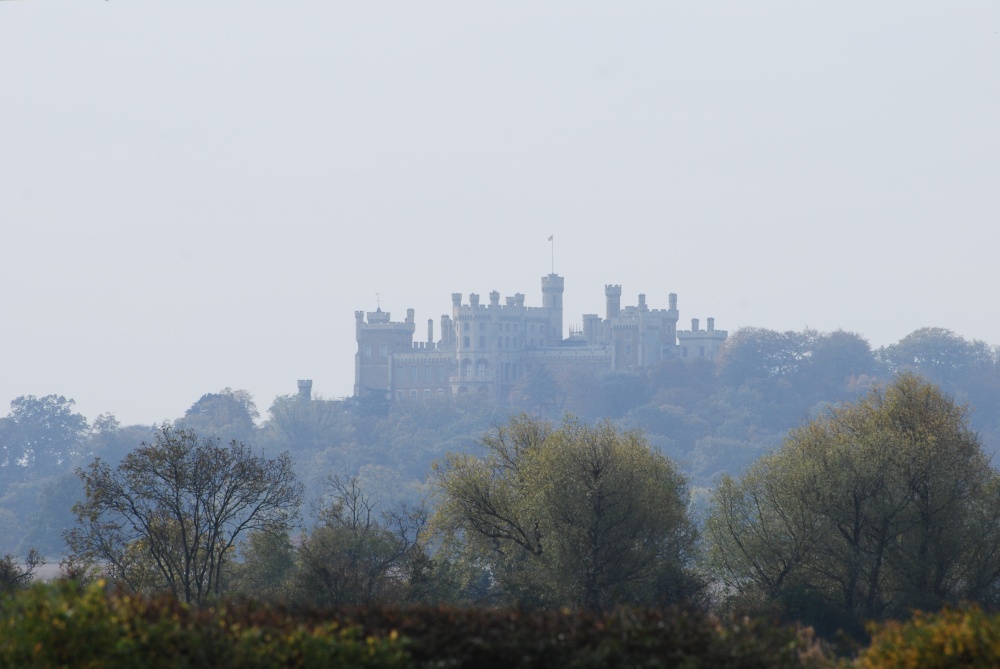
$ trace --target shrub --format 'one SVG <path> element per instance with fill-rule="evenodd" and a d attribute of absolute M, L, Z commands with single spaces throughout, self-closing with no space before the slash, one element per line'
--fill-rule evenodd
<path fill-rule="evenodd" d="M 976 606 L 964 609 L 946 609 L 934 614 L 916 612 L 909 621 L 873 624 L 868 628 L 872 638 L 871 644 L 860 654 L 857 665 L 865 669 L 930 669 L 951 667 L 988 668 L 1000 666 L 1000 616 L 985 613 Z"/>

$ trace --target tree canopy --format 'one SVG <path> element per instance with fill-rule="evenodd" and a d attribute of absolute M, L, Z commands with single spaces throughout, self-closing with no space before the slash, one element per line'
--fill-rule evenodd
<path fill-rule="evenodd" d="M 200 603 L 221 593 L 224 567 L 231 558 L 239 536 L 252 531 L 286 532 L 296 518 L 302 495 L 287 452 L 271 459 L 253 453 L 249 447 L 235 441 L 224 447 L 214 438 L 201 439 L 192 431 L 163 426 L 152 444 L 144 443 L 113 468 L 99 458 L 77 473 L 84 484 L 86 499 L 74 506 L 78 524 L 66 537 L 76 561 L 99 564 L 113 580 L 135 590 L 167 589 L 182 601 Z"/>
<path fill-rule="evenodd" d="M 912 608 L 932 608 L 963 599 L 993 600 L 1000 575 L 1000 480 L 984 455 L 976 434 L 969 428 L 967 411 L 932 385 L 912 374 L 904 374 L 887 386 L 874 388 L 864 399 L 832 409 L 789 434 L 779 450 L 756 461 L 746 474 L 738 478 L 724 477 L 714 493 L 705 530 L 716 575 L 744 600 L 776 601 L 806 622 L 859 628 L 861 621 L 905 613 Z"/>
<path fill-rule="evenodd" d="M 607 421 L 593 427 L 568 418 L 559 428 L 521 414 L 482 437 L 483 456 L 452 454 L 437 468 L 433 482 L 441 497 L 435 523 L 460 541 L 466 557 L 478 561 L 493 580 L 493 590 L 502 601 L 542 605 L 566 605 L 601 610 L 619 603 L 648 603 L 681 600 L 694 594 L 698 584 L 689 569 L 696 539 L 695 526 L 687 512 L 686 482 L 672 461 L 654 451 L 638 431 L 621 431 Z"/>

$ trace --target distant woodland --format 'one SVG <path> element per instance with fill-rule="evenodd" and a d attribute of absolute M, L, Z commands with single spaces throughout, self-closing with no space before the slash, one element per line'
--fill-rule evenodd
<path fill-rule="evenodd" d="M 745 327 L 731 335 L 716 361 L 676 359 L 639 373 L 557 373 L 538 367 L 522 380 L 507 404 L 492 404 L 475 397 L 437 397 L 394 402 L 372 397 L 337 400 L 279 395 L 264 411 L 246 391 L 227 389 L 204 394 L 170 425 L 123 425 L 108 413 L 89 421 L 74 410 L 74 400 L 59 395 L 15 397 L 0 424 L 0 555 L 28 556 L 31 551 L 53 563 L 64 559 L 75 536 L 77 553 L 96 548 L 78 534 L 85 512 L 104 513 L 94 490 L 140 469 L 137 449 L 193 435 L 223 448 L 235 441 L 248 449 L 229 453 L 236 460 L 252 452 L 271 458 L 288 453 L 288 501 L 296 502 L 296 512 L 262 524 L 230 547 L 232 570 L 218 573 L 215 589 L 280 599 L 294 592 L 326 592 L 331 601 L 367 603 L 403 596 L 422 601 L 548 604 L 573 603 L 600 610 L 641 590 L 602 582 L 596 570 L 587 589 L 563 574 L 589 573 L 572 547 L 536 537 L 569 536 L 577 520 L 554 513 L 558 499 L 545 497 L 546 485 L 572 492 L 571 483 L 546 480 L 549 472 L 570 471 L 566 447 L 520 454 L 518 444 L 611 444 L 620 458 L 643 460 L 651 482 L 628 483 L 637 490 L 671 490 L 674 497 L 651 493 L 642 498 L 675 521 L 655 532 L 677 550 L 659 571 L 645 569 L 635 555 L 615 557 L 634 567 L 640 589 L 672 601 L 706 598 L 705 573 L 713 573 L 741 606 L 762 608 L 761 601 L 782 599 L 796 615 L 843 627 L 902 610 L 899 585 L 893 597 L 872 591 L 904 563 L 894 563 L 872 576 L 870 555 L 855 552 L 858 579 L 875 578 L 867 591 L 857 582 L 834 596 L 796 567 L 771 572 L 772 565 L 739 563 L 721 519 L 728 508 L 730 526 L 767 520 L 738 516 L 749 495 L 766 495 L 760 477 L 790 476 L 790 446 L 816 438 L 862 446 L 855 432 L 884 434 L 846 410 L 890 412 L 886 387 L 919 397 L 963 446 L 959 469 L 976 473 L 960 484 L 984 491 L 995 472 L 988 463 L 1000 445 L 1000 349 L 940 328 L 920 328 L 893 345 L 874 350 L 864 338 L 851 332 L 785 332 Z M 505 527 L 490 526 L 470 491 L 483 489 L 510 506 Z M 360 566 L 325 564 L 323 556 L 345 552 L 351 540 L 379 565 L 358 577 Z M 931 606 L 947 601 L 957 586 L 907 585 Z M 816 542 L 781 554 L 791 562 L 817 564 Z M 990 600 L 1000 569 L 981 576 L 980 600 Z M 322 576 L 338 570 L 355 575 L 332 584 Z M 135 587 L 157 587 L 155 573 Z M 811 595 L 827 603 L 810 609 Z M 470 552 L 477 531 L 485 538 Z M 148 461 L 161 451 L 143 451 Z"/>

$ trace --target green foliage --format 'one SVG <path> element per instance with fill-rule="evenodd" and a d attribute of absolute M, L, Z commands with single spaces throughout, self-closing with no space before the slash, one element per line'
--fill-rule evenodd
<path fill-rule="evenodd" d="M 953 667 L 981 668 L 985 669 L 1000 666 L 1000 615 L 986 613 L 977 607 L 961 609 L 946 609 L 936 614 L 915 613 L 911 619 L 903 622 L 894 621 L 868 626 L 872 639 L 870 645 L 862 651 L 855 665 L 862 669 L 945 669 Z"/>
<path fill-rule="evenodd" d="M 336 621 L 311 620 L 275 610 L 248 605 L 196 610 L 168 597 L 148 598 L 123 594 L 109 594 L 98 584 L 83 588 L 67 580 L 50 585 L 41 585 L 0 601 L 0 667 L 127 669 L 139 666 L 148 669 L 186 667 L 258 669 L 331 666 L 357 668 L 386 668 L 410 666 L 401 641 L 392 631 L 381 637 L 364 637 L 358 628 L 345 626 Z"/>
<path fill-rule="evenodd" d="M 684 600 L 697 592 L 698 583 L 689 570 L 697 534 L 686 509 L 687 497 L 685 481 L 672 462 L 652 449 L 639 432 L 621 432 L 607 422 L 592 427 L 569 419 L 556 430 L 550 424 L 521 415 L 483 437 L 484 456 L 480 457 L 452 453 L 435 472 L 434 484 L 441 497 L 435 523 L 467 563 L 478 564 L 494 579 L 494 591 L 501 601 L 530 605 L 569 605 L 601 610 L 623 602 L 648 604 Z"/>
<path fill-rule="evenodd" d="M 725 623 L 690 611 L 621 609 L 607 614 L 571 610 L 522 611 L 490 609 L 369 608 L 344 613 L 346 625 L 360 625 L 369 635 L 382 636 L 389 630 L 397 630 L 405 639 L 415 667 L 467 667 L 471 669 L 548 669 L 559 666 L 598 669 L 609 667 L 674 667 L 735 668 L 830 667 L 830 656 L 811 636 L 810 631 L 744 620 Z"/>
<path fill-rule="evenodd" d="M 37 550 L 31 548 L 22 564 L 12 554 L 5 554 L 0 560 L 0 596 L 11 594 L 19 590 L 26 588 L 31 584 L 36 568 L 44 564 L 44 559 Z"/>
<path fill-rule="evenodd" d="M 221 594 L 224 571 L 242 534 L 256 530 L 284 531 L 295 521 L 301 499 L 301 488 L 296 481 L 288 453 L 271 459 L 253 454 L 250 448 L 235 441 L 223 448 L 216 439 L 199 439 L 195 433 L 163 426 L 152 444 L 143 444 L 114 468 L 98 459 L 77 474 L 84 483 L 86 500 L 74 506 L 79 525 L 67 534 L 67 541 L 76 559 L 101 565 L 114 582 L 138 591 L 166 589 L 187 603 L 202 603 Z"/>
<path fill-rule="evenodd" d="M 257 428 L 256 423 L 259 413 L 252 397 L 246 390 L 234 390 L 226 388 L 217 393 L 206 393 L 188 409 L 183 417 L 176 422 L 176 427 L 183 428 L 227 442 L 234 440 L 240 442 L 252 442 Z"/>
<path fill-rule="evenodd" d="M 33 476 L 46 476 L 61 472 L 75 461 L 82 453 L 84 437 L 87 431 L 87 422 L 85 417 L 73 411 L 74 401 L 61 396 L 51 395 L 39 397 L 29 395 L 19 397 L 11 401 L 10 415 L 0 419 L 0 466 L 31 472 Z"/>
<path fill-rule="evenodd" d="M 374 500 L 363 491 L 355 477 L 347 481 L 333 476 L 327 483 L 333 499 L 320 511 L 320 523 L 301 539 L 297 555 L 297 564 L 292 580 L 295 601 L 313 606 L 332 606 L 401 603 L 409 600 L 417 567 L 426 556 L 419 536 L 426 522 L 426 512 L 421 508 L 410 510 L 405 508 L 379 513 Z"/>
<path fill-rule="evenodd" d="M 993 600 L 1000 575 L 998 521 L 1000 514 L 1000 482 L 984 456 L 975 434 L 969 429 L 966 412 L 928 383 L 906 374 L 887 387 L 875 389 L 862 401 L 833 409 L 790 434 L 780 450 L 757 461 L 742 478 L 723 477 L 714 495 L 706 527 L 712 565 L 719 578 L 746 604 L 775 601 L 789 615 L 832 631 L 839 626 L 859 634 L 862 621 L 904 614 L 912 607 L 936 607 L 965 598 Z"/>
<path fill-rule="evenodd" d="M 269 603 L 287 604 L 291 601 L 291 579 L 296 569 L 296 552 L 290 540 L 287 529 L 273 528 L 250 533 L 240 547 L 240 559 L 235 561 L 229 566 L 227 583 L 225 589 L 230 594 Z"/>

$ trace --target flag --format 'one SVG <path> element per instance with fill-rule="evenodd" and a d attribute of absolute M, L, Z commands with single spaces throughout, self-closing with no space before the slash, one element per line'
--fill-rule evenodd
<path fill-rule="evenodd" d="M 548 239 L 547 241 L 553 241 L 554 235 L 551 235 Z"/>

